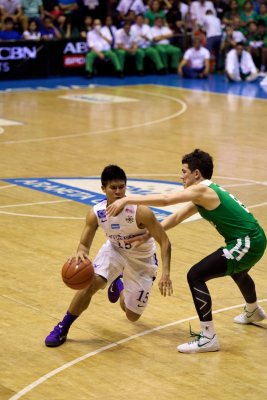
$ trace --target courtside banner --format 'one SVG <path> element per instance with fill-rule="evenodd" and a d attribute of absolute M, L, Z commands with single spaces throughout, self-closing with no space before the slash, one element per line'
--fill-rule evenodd
<path fill-rule="evenodd" d="M 46 59 L 47 61 L 46 52 L 46 44 L 44 43 L 33 41 L 11 41 L 13 42 L 4 41 L 0 43 L 0 79 L 31 77 L 32 78 L 45 76 L 47 68 Z"/>

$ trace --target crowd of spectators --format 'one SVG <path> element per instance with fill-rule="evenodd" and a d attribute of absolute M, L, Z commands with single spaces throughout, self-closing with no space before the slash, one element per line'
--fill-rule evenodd
<path fill-rule="evenodd" d="M 197 77 L 202 78 L 212 71 L 223 71 L 230 59 L 238 64 L 236 68 L 241 69 L 241 58 L 244 65 L 251 61 L 259 71 L 265 72 L 267 68 L 267 0 L 182 0 L 38 0 L 0 0 L 0 41 L 11 40 L 56 40 L 74 38 L 82 38 L 86 40 L 90 50 L 86 58 L 86 70 L 89 77 L 93 74 L 95 58 L 110 60 L 119 76 L 123 76 L 125 60 L 130 59 L 134 60 L 136 71 L 140 74 L 144 74 L 144 59 L 148 58 L 158 73 L 163 74 L 174 70 L 186 77 Z M 228 73 L 228 79 L 235 80 L 233 74 Z M 241 72 L 237 80 L 247 76 Z"/>

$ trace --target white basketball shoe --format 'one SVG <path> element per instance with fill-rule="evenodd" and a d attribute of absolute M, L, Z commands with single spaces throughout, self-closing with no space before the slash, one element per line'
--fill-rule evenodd
<path fill-rule="evenodd" d="M 177 350 L 182 353 L 197 353 L 212 352 L 220 350 L 220 347 L 218 339 L 216 334 L 215 334 L 211 337 L 209 337 L 205 336 L 201 331 L 199 334 L 192 332 L 190 327 L 190 335 L 195 338 L 193 341 L 177 346 Z"/>
<path fill-rule="evenodd" d="M 240 324 L 248 324 L 256 322 L 259 322 L 265 319 L 266 318 L 266 314 L 262 307 L 258 306 L 253 312 L 248 312 L 246 309 L 246 305 L 244 308 L 244 311 L 239 315 L 234 318 L 234 322 Z"/>

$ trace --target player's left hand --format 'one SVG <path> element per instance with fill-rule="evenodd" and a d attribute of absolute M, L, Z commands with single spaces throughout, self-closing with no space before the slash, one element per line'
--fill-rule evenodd
<path fill-rule="evenodd" d="M 165 297 L 166 295 L 171 296 L 173 293 L 172 282 L 169 275 L 162 275 L 161 279 L 160 279 L 158 284 L 161 294 Z"/>
<path fill-rule="evenodd" d="M 108 217 L 115 216 L 124 208 L 125 204 L 125 198 L 122 198 L 117 200 L 111 204 L 106 208 L 106 214 Z"/>

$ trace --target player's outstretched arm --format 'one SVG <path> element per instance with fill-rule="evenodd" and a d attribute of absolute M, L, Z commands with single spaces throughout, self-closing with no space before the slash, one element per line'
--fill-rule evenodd
<path fill-rule="evenodd" d="M 182 222 L 196 213 L 197 213 L 197 209 L 195 205 L 192 203 L 190 203 L 186 205 L 181 209 L 165 218 L 161 223 L 165 231 L 166 231 L 176 226 Z"/>
<path fill-rule="evenodd" d="M 108 216 L 114 216 L 118 214 L 127 204 L 131 204 L 151 206 L 160 206 L 162 207 L 180 203 L 192 201 L 197 203 L 202 194 L 203 189 L 203 185 L 194 185 L 183 190 L 183 191 L 168 195 L 164 194 L 146 195 L 131 195 L 117 200 L 108 206 L 106 211 Z"/>
<path fill-rule="evenodd" d="M 165 231 L 166 231 L 176 226 L 188 218 L 196 213 L 197 213 L 197 209 L 195 205 L 193 203 L 189 203 L 181 209 L 175 213 L 172 214 L 165 218 L 161 223 L 161 224 Z M 150 232 L 148 231 L 142 235 L 136 236 L 127 240 L 127 243 L 136 243 L 136 247 L 140 246 L 141 245 L 147 241 L 151 236 Z"/>
<path fill-rule="evenodd" d="M 164 296 L 169 295 L 169 296 L 173 293 L 172 282 L 170 278 L 170 272 L 171 250 L 171 244 L 169 238 L 151 210 L 146 207 L 138 207 L 137 214 L 137 221 L 138 225 L 141 224 L 146 227 L 150 234 L 159 244 L 161 249 L 162 271 L 162 275 L 158 283 L 160 292 Z"/>

